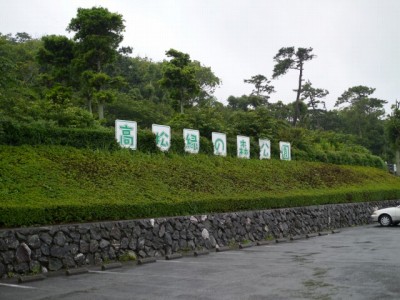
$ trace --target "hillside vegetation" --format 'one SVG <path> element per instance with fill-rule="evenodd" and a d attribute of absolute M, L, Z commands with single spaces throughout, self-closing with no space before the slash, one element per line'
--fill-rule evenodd
<path fill-rule="evenodd" d="M 124 150 L 111 151 L 82 149 L 59 146 L 11 146 L 1 145 L 0 150 L 0 226 L 21 226 L 83 221 L 110 220 L 233 211 L 239 210 L 262 209 L 332 203 L 339 203 L 400 198 L 400 180 L 384 171 L 376 168 L 352 166 L 343 166 L 313 162 L 268 160 L 260 161 L 255 159 L 244 160 L 231 157 L 227 158 L 204 155 L 149 154 Z"/>

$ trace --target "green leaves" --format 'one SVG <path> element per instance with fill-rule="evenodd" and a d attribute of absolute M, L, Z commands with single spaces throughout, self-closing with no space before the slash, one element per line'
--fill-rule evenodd
<path fill-rule="evenodd" d="M 276 160 L 262 161 L 256 159 L 240 160 L 233 157 L 222 158 L 202 154 L 198 155 L 178 155 L 174 154 L 133 152 L 125 149 L 114 151 L 95 150 L 56 146 L 3 146 L 0 150 L 0 226 L 21 226 L 53 224 L 58 223 L 125 219 L 246 210 L 263 209 L 309 205 L 391 199 L 400 197 L 400 188 L 399 179 L 379 169 L 293 161 L 285 162 Z M 154 136 L 149 131 L 138 136 L 142 143 L 146 139 L 154 144 Z"/>
<path fill-rule="evenodd" d="M 104 38 L 99 45 L 108 46 L 116 49 L 123 38 L 121 34 L 125 29 L 123 17 L 119 14 L 109 12 L 108 9 L 100 7 L 94 7 L 90 9 L 78 8 L 77 17 L 72 19 L 66 30 L 76 32 L 73 39 L 80 43 L 94 43 L 95 37 L 102 37 Z"/>
<path fill-rule="evenodd" d="M 163 76 L 159 83 L 169 90 L 170 96 L 180 104 L 180 112 L 184 113 L 184 106 L 188 104 L 191 98 L 197 95 L 200 91 L 200 85 L 196 78 L 196 68 L 191 63 L 190 57 L 189 55 L 178 51 L 174 49 L 171 49 L 165 53 L 171 60 L 163 63 Z"/>

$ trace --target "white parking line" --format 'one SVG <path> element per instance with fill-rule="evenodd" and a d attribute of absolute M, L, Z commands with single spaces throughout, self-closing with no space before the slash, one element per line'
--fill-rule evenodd
<path fill-rule="evenodd" d="M 0 283 L 0 286 L 5 286 L 18 288 L 25 289 L 36 289 L 35 287 L 20 285 L 10 284 Z"/>

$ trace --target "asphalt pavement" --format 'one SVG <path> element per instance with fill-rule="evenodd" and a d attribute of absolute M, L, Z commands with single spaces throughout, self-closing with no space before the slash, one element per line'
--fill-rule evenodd
<path fill-rule="evenodd" d="M 28 299 L 32 300 L 57 299 L 217 299 L 375 299 L 400 299 L 400 257 L 399 253 L 400 237 L 400 226 L 386 228 L 374 225 L 343 229 L 338 233 L 293 241 L 220 252 L 194 257 L 185 256 L 175 260 L 165 260 L 161 258 L 154 263 L 139 265 L 126 264 L 121 268 L 102 271 L 98 268 L 91 269 L 89 273 L 71 276 L 56 276 L 40 281 L 17 284 L 4 281 L 0 281 L 0 299 Z"/>

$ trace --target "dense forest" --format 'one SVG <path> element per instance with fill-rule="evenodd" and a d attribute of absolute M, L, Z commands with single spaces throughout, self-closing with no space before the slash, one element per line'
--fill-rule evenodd
<path fill-rule="evenodd" d="M 343 151 L 374 154 L 389 162 L 399 161 L 400 127 L 400 111 L 398 105 L 393 106 L 391 112 L 385 112 L 384 106 L 388 101 L 374 97 L 375 88 L 366 86 L 351 86 L 336 100 L 335 109 L 327 111 L 324 100 L 329 96 L 329 90 L 313 86 L 311 80 L 306 79 L 303 69 L 309 60 L 317 59 L 312 48 L 282 47 L 273 58 L 275 65 L 273 70 L 265 70 L 266 74 L 272 72 L 272 76 L 257 74 L 243 81 L 255 87 L 249 95 L 233 95 L 226 99 L 216 99 L 213 93 L 223 81 L 211 68 L 191 59 L 189 54 L 173 49 L 166 49 L 166 60 L 159 62 L 134 55 L 131 47 L 120 47 L 125 27 L 123 16 L 100 7 L 88 9 L 78 9 L 77 15 L 67 24 L 67 30 L 73 36 L 47 35 L 35 40 L 28 33 L 0 34 L 0 122 L 11 122 L 35 127 L 101 128 L 114 126 L 115 119 L 135 120 L 140 128 L 150 128 L 153 123 L 169 125 L 177 131 L 187 128 L 199 129 L 201 135 L 209 138 L 212 131 L 224 132 L 230 135 L 245 135 L 255 138 L 268 138 L 274 142 L 282 140 L 291 142 L 296 153 L 308 153 L 322 151 Z M 274 90 L 273 82 L 290 71 L 298 73 L 298 81 L 293 84 L 296 94 L 296 101 L 287 104 L 287 99 L 273 103 L 269 99 Z"/>

